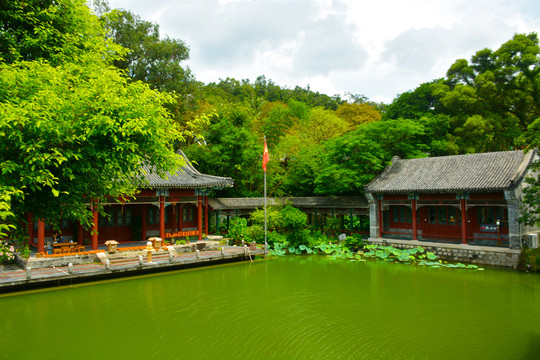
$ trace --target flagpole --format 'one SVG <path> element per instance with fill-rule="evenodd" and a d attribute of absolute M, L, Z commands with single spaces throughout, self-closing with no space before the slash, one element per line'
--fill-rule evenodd
<path fill-rule="evenodd" d="M 264 227 L 265 247 L 264 253 L 265 255 L 265 261 L 267 257 L 267 229 L 267 199 L 266 178 L 266 167 L 264 170 L 264 221 Z M 264 142 L 266 148 L 266 136 L 264 136 Z"/>

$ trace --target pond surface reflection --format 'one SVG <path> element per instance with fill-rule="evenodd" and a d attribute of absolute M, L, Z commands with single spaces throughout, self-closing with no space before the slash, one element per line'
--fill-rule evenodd
<path fill-rule="evenodd" d="M 0 297 L 3 320 L 0 324 L 1 359 L 327 359 L 539 359 L 540 276 L 501 270 L 476 271 L 455 269 L 437 269 L 392 263 L 336 261 L 312 256 L 285 258 L 184 271 L 19 294 Z"/>

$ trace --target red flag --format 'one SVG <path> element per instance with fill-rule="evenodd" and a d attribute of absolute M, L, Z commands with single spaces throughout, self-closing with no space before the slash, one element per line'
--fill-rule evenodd
<path fill-rule="evenodd" d="M 267 144 L 265 138 L 264 143 L 263 161 L 263 165 L 262 166 L 264 171 L 266 172 L 266 167 L 267 163 L 269 160 L 269 154 Z"/>

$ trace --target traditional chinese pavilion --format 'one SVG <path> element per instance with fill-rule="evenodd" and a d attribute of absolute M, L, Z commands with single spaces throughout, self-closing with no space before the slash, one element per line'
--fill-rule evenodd
<path fill-rule="evenodd" d="M 521 248 L 522 235 L 528 231 L 519 222 L 522 186 L 532 161 L 538 158 L 537 150 L 527 152 L 519 151 L 497 152 L 465 155 L 412 159 L 394 158 L 389 166 L 364 189 L 370 205 L 370 238 L 408 239 L 423 241 L 457 243 L 487 246 L 500 246 L 516 249 Z"/>
<path fill-rule="evenodd" d="M 196 237 L 201 241 L 203 233 L 208 234 L 208 194 L 210 190 L 233 186 L 233 179 L 226 177 L 222 177 L 203 174 L 196 170 L 182 152 L 178 150 L 177 155 L 184 157 L 186 165 L 174 172 L 168 173 L 163 178 L 159 176 L 150 168 L 144 168 L 148 187 L 140 190 L 135 199 L 125 203 L 111 202 L 104 205 L 106 217 L 94 212 L 94 224 L 93 231 L 83 230 L 82 226 L 65 221 L 61 226 L 61 234 L 65 240 L 72 240 L 81 244 L 91 243 L 94 250 L 101 244 L 108 240 L 115 240 L 119 242 L 139 241 L 144 240 L 151 236 L 158 236 L 164 239 L 172 237 Z M 52 229 L 46 224 L 36 221 L 34 228 L 30 229 L 30 239 L 37 240 L 38 253 L 44 251 L 44 242 L 52 240 Z"/>

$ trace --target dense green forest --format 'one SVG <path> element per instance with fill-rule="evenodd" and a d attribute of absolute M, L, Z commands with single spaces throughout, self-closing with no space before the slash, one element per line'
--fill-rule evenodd
<path fill-rule="evenodd" d="M 417 88 L 400 95 L 389 104 L 374 103 L 361 94 L 349 94 L 344 97 L 321 94 L 302 87 L 289 88 L 281 87 L 263 75 L 254 80 L 225 78 L 216 83 L 203 84 L 197 81 L 187 67 L 182 68 L 178 61 L 188 59 L 188 48 L 181 40 L 159 39 L 159 25 L 145 21 L 129 11 L 102 9 L 103 18 L 115 41 L 131 50 L 129 59 L 119 64 L 133 79 L 146 81 L 154 88 L 166 91 L 176 91 L 180 96 L 173 109 L 176 119 L 185 132 L 184 141 L 177 143 L 202 172 L 232 177 L 235 181 L 235 188 L 219 193 L 223 196 L 262 196 L 262 182 L 261 166 L 263 137 L 266 136 L 271 156 L 268 168 L 268 189 L 271 196 L 351 195 L 361 192 L 364 186 L 385 167 L 393 156 L 407 158 L 521 149 L 538 145 L 540 126 L 540 53 L 537 33 L 517 34 L 496 50 L 481 49 L 469 60 L 459 59 L 449 68 L 445 77 L 421 84 Z M 174 66 L 163 62 L 174 59 Z M 190 121 L 190 128 L 185 127 L 185 121 Z"/>
<path fill-rule="evenodd" d="M 188 59 L 187 45 L 179 40 L 159 39 L 159 25 L 148 22 L 128 11 L 104 9 L 103 18 L 116 42 L 131 50 L 131 60 L 123 64 L 132 78 L 148 82 L 152 87 L 166 91 L 175 90 L 180 96 L 172 111 L 183 133 L 183 140 L 174 145 L 181 148 L 202 172 L 233 177 L 236 187 L 220 191 L 219 196 L 246 197 L 263 195 L 263 173 L 261 169 L 264 135 L 267 140 L 271 157 L 267 174 L 269 196 L 306 196 L 355 195 L 363 192 L 363 187 L 387 166 L 392 157 L 413 158 L 532 148 L 540 145 L 540 47 L 537 33 L 516 34 L 497 49 L 480 49 L 468 60 L 458 58 L 448 70 L 445 77 L 428 82 L 398 96 L 389 104 L 374 103 L 361 94 L 348 94 L 344 97 L 322 94 L 298 86 L 293 89 L 279 86 L 263 75 L 254 80 L 226 78 L 216 83 L 204 84 L 196 81 L 195 75 L 176 61 L 169 77 L 164 75 L 170 68 L 155 59 Z M 535 184 L 526 195 L 532 214 L 538 214 L 539 185 Z M 156 64 L 146 68 L 142 76 L 136 64 Z M 145 44 L 154 44 L 147 50 L 141 49 Z M 166 52 L 174 49 L 175 44 L 176 57 Z M 176 79 L 173 83 L 159 79 Z M 163 53 L 152 50 L 162 47 Z M 534 219 L 526 216 L 525 222 Z"/>
<path fill-rule="evenodd" d="M 19 221 L 27 211 L 52 220 L 67 215 L 89 223 L 89 212 L 81 206 L 88 197 L 98 199 L 106 195 L 129 196 L 138 184 L 129 182 L 141 162 L 152 164 L 164 171 L 176 165 L 172 150 L 181 148 L 201 172 L 234 178 L 236 187 L 220 191 L 219 196 L 263 196 L 263 173 L 261 168 L 264 135 L 270 151 L 267 176 L 269 196 L 304 196 L 355 195 L 395 157 L 409 158 L 531 148 L 540 144 L 540 47 L 537 33 L 516 34 L 497 49 L 480 49 L 469 60 L 457 59 L 442 78 L 432 80 L 398 96 L 390 104 L 374 103 L 361 94 L 327 95 L 297 86 L 293 89 L 280 86 L 263 75 L 253 80 L 228 78 L 209 84 L 200 83 L 185 63 L 189 58 L 189 47 L 184 41 L 163 36 L 157 24 L 145 20 L 128 10 L 111 10 L 105 0 L 93 1 L 91 11 L 83 0 L 32 0 L 23 2 L 10 2 L 0 10 L 0 131 L 3 139 L 0 149 L 2 160 L 0 215 L 4 220 L 14 215 Z"/>
<path fill-rule="evenodd" d="M 538 145 L 540 122 L 540 77 L 538 36 L 534 34 L 517 34 L 497 50 L 484 49 L 477 52 L 470 61 L 459 59 L 451 66 L 445 78 L 433 80 L 399 96 L 388 106 L 371 103 L 361 95 L 348 100 L 330 97 L 299 88 L 293 90 L 280 88 L 262 76 L 253 82 L 228 79 L 202 86 L 199 109 L 213 109 L 204 130 L 205 142 L 187 144 L 186 151 L 203 171 L 234 177 L 237 187 L 228 194 L 234 196 L 255 196 L 261 194 L 261 173 L 259 169 L 263 134 L 267 136 L 271 157 L 268 174 L 270 192 L 275 196 L 346 195 L 362 192 L 362 187 L 384 168 L 393 156 L 408 158 L 520 149 Z"/>

